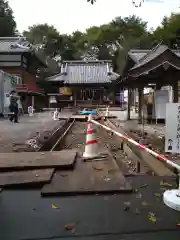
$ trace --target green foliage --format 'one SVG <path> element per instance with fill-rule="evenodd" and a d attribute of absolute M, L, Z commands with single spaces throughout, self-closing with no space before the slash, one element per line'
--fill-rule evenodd
<path fill-rule="evenodd" d="M 91 2 L 89 3 L 93 4 L 97 1 L 95 0 L 87 0 L 87 2 Z"/>
<path fill-rule="evenodd" d="M 169 47 L 174 48 L 178 47 L 180 42 L 179 43 L 180 33 L 180 14 L 171 14 L 171 15 L 169 18 L 165 17 L 164 18 L 162 22 L 161 26 L 158 27 L 154 32 L 154 39 L 158 40 L 159 41 L 163 41 L 163 43 L 168 45 Z"/>
<path fill-rule="evenodd" d="M 15 34 L 16 27 L 16 23 L 13 16 L 13 12 L 11 8 L 9 6 L 8 2 L 4 0 L 0 0 L 0 37 L 5 37 L 14 36 Z"/>

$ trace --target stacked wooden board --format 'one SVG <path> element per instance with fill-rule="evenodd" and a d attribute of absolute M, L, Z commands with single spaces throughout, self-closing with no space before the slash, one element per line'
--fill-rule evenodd
<path fill-rule="evenodd" d="M 61 150 L 63 151 L 51 152 L 32 152 L 24 153 L 26 152 L 16 153 L 0 153 L 0 188 L 11 186 L 20 185 L 30 185 L 46 183 L 50 182 L 56 169 L 73 169 L 76 159 L 77 152 L 74 150 Z"/>
<path fill-rule="evenodd" d="M 76 150 L 64 150 L 60 151 L 49 152 L 7 153 L 0 153 L 0 188 L 25 187 L 29 186 L 32 187 L 40 187 L 42 196 L 51 196 L 55 195 L 64 196 L 82 194 L 105 193 L 109 194 L 123 192 L 128 192 L 132 191 L 132 187 L 125 178 L 114 160 L 107 154 L 107 157 L 102 159 L 94 159 L 90 161 L 85 161 L 78 155 Z"/>

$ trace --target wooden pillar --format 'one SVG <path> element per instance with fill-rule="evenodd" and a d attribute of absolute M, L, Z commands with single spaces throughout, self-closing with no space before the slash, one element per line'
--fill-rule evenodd
<path fill-rule="evenodd" d="M 128 89 L 128 101 L 127 114 L 127 120 L 130 120 L 130 116 L 131 106 L 131 92 L 132 94 L 131 89 Z"/>
<path fill-rule="evenodd" d="M 173 101 L 174 103 L 178 103 L 178 80 L 175 80 L 172 87 L 173 87 Z"/>
<path fill-rule="evenodd" d="M 99 102 L 101 106 L 102 103 L 102 96 L 103 98 L 102 94 L 102 90 L 100 88 L 99 92 L 100 90 L 99 95 L 99 99 L 100 101 Z"/>
<path fill-rule="evenodd" d="M 114 88 L 113 93 L 113 106 L 115 104 L 116 94 L 116 90 Z"/>
<path fill-rule="evenodd" d="M 138 110 L 139 120 L 139 124 L 142 124 L 142 114 L 143 100 L 143 87 L 139 87 L 138 90 Z"/>
<path fill-rule="evenodd" d="M 77 94 L 76 89 L 73 90 L 73 94 L 74 106 L 76 107 L 77 98 Z"/>

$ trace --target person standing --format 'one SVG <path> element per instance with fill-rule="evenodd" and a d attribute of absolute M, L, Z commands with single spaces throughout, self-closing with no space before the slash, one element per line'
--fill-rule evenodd
<path fill-rule="evenodd" d="M 11 114 L 9 119 L 12 123 L 14 120 L 14 123 L 18 123 L 18 112 L 19 114 L 18 103 L 19 97 L 16 92 L 17 91 L 13 90 L 10 92 L 10 105 L 9 107 Z"/>

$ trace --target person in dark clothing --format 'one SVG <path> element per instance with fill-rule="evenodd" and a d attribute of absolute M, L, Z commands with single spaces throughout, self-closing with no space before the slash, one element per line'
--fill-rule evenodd
<path fill-rule="evenodd" d="M 14 120 L 14 123 L 18 123 L 18 112 L 19 114 L 18 104 L 19 96 L 15 93 L 17 92 L 13 90 L 12 92 L 11 90 L 10 97 L 10 105 L 9 107 L 11 114 L 9 118 L 9 119 L 12 123 Z"/>

